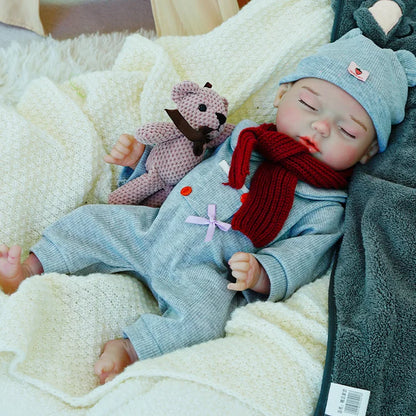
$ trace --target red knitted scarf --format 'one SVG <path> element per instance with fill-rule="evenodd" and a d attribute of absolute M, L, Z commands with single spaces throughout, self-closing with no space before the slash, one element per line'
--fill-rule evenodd
<path fill-rule="evenodd" d="M 233 154 L 230 168 L 228 185 L 239 190 L 242 187 L 249 172 L 249 165 L 251 153 L 255 150 L 262 155 L 265 159 L 256 171 L 251 181 L 250 190 L 242 205 L 232 219 L 232 228 L 241 231 L 251 240 L 255 247 L 261 247 L 267 245 L 277 236 L 288 216 L 293 203 L 295 190 L 298 179 L 316 187 L 331 189 L 342 189 L 347 187 L 347 179 L 351 174 L 351 169 L 343 172 L 337 172 L 311 155 L 306 147 L 285 134 L 277 132 L 275 124 L 263 124 L 258 127 L 246 128 L 240 133 L 237 145 Z"/>

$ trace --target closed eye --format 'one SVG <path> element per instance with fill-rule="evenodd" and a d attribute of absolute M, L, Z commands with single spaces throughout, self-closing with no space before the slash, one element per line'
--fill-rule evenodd
<path fill-rule="evenodd" d="M 355 137 L 357 136 L 355 136 L 344 129 L 342 128 L 340 128 L 341 132 L 347 136 L 353 139 L 357 138 Z"/>
<path fill-rule="evenodd" d="M 303 100 L 301 99 L 297 100 L 303 105 L 307 107 L 308 108 L 313 111 L 317 111 L 318 110 Z"/>

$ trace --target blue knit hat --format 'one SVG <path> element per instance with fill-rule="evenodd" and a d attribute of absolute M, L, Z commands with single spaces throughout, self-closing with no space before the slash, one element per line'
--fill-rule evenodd
<path fill-rule="evenodd" d="M 405 50 L 395 51 L 381 48 L 363 35 L 360 29 L 353 29 L 335 42 L 324 45 L 314 55 L 307 57 L 300 61 L 295 72 L 281 79 L 279 84 L 296 81 L 303 78 L 319 78 L 333 83 L 348 93 L 360 103 L 367 112 L 372 120 L 376 131 L 380 153 L 386 149 L 392 125 L 400 123 L 404 119 L 408 88 L 416 85 L 416 57 L 409 51 Z"/>

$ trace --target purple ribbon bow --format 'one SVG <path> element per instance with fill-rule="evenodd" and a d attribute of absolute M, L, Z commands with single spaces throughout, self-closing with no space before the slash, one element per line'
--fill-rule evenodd
<path fill-rule="evenodd" d="M 188 216 L 185 222 L 200 225 L 208 225 L 208 230 L 204 241 L 207 242 L 211 241 L 214 235 L 215 227 L 217 227 L 221 230 L 226 232 L 231 228 L 231 224 L 216 220 L 216 204 L 208 204 L 208 219 L 203 217 L 192 216 Z"/>

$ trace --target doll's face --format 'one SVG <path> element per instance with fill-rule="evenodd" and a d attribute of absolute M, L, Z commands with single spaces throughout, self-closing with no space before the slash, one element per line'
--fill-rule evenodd
<path fill-rule="evenodd" d="M 378 152 L 378 148 L 374 126 L 369 116 L 362 106 L 351 96 L 343 90 L 330 82 L 315 78 L 304 78 L 296 82 L 280 85 L 274 104 L 278 108 L 276 119 L 277 130 L 290 136 L 307 147 L 312 155 L 336 170 L 342 170 L 352 167 L 358 162 L 364 163 Z"/>

